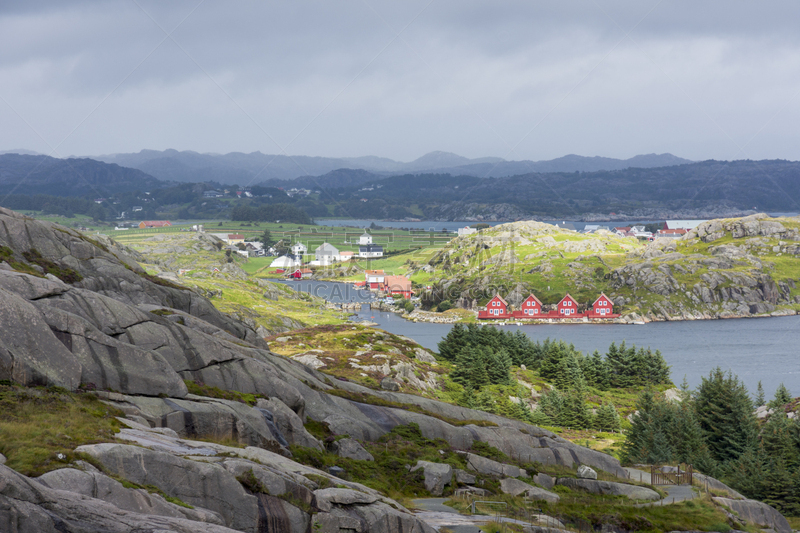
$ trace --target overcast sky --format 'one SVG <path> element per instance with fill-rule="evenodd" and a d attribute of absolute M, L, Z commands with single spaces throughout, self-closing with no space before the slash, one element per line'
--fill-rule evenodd
<path fill-rule="evenodd" d="M 23 148 L 59 156 L 100 154 L 171 148 L 209 152 L 251 151 L 326 156 L 378 155 L 408 162 L 432 150 L 450 151 L 469 157 L 497 156 L 509 159 L 549 159 L 571 153 L 626 158 L 637 154 L 670 152 L 689 159 L 800 158 L 800 2 L 678 1 L 559 2 L 443 0 L 363 1 L 85 1 L 4 1 L 0 2 L 0 150 Z"/>

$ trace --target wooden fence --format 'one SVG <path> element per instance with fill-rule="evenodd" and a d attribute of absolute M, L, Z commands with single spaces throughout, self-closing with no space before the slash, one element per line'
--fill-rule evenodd
<path fill-rule="evenodd" d="M 651 466 L 651 485 L 692 485 L 693 472 L 692 465 L 683 464 L 679 464 L 678 467 L 667 467 L 675 470 L 671 471 L 662 472 L 662 468 L 655 465 Z"/>

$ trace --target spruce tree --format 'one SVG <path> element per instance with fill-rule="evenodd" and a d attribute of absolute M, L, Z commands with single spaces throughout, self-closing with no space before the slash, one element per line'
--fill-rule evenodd
<path fill-rule="evenodd" d="M 464 389 L 459 399 L 458 404 L 463 407 L 474 409 L 476 408 L 476 397 L 474 391 L 472 387 L 468 385 Z"/>
<path fill-rule="evenodd" d="M 437 344 L 440 356 L 449 361 L 454 361 L 463 348 L 467 347 L 467 330 L 462 324 L 456 323 L 451 329 L 442 341 Z"/>
<path fill-rule="evenodd" d="M 703 377 L 695 396 L 694 406 L 699 424 L 705 435 L 711 455 L 717 461 L 727 461 L 738 458 L 748 447 L 755 445 L 757 433 L 757 423 L 753 410 L 753 405 L 746 388 L 730 371 L 726 374 L 718 367 L 710 372 L 708 377 Z"/>
<path fill-rule="evenodd" d="M 760 407 L 765 405 L 765 395 L 761 380 L 758 381 L 756 398 L 754 399 L 754 403 L 755 407 Z"/>
<path fill-rule="evenodd" d="M 769 403 L 769 407 L 774 409 L 781 408 L 792 401 L 792 397 L 789 391 L 782 382 L 776 390 L 774 398 Z"/>
<path fill-rule="evenodd" d="M 489 375 L 487 369 L 487 358 L 486 351 L 479 348 L 472 351 L 474 354 L 473 363 L 470 372 L 470 383 L 475 389 L 479 389 L 485 385 L 489 385 L 490 381 Z"/>
<path fill-rule="evenodd" d="M 491 384 L 507 385 L 511 383 L 510 371 L 511 371 L 512 360 L 504 348 L 499 350 L 499 351 L 491 355 L 488 360 L 487 369 Z"/>
<path fill-rule="evenodd" d="M 455 382 L 467 387 L 471 388 L 472 378 L 472 370 L 475 365 L 476 355 L 474 349 L 465 346 L 458 352 L 455 358 L 454 369 L 450 374 L 450 378 Z"/>

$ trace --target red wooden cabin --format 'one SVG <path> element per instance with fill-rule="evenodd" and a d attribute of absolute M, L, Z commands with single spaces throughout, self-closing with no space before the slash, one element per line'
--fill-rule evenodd
<path fill-rule="evenodd" d="M 541 318 L 542 314 L 542 302 L 531 293 L 528 298 L 524 301 L 522 303 L 519 310 L 513 312 L 512 314 L 514 318 Z"/>
<path fill-rule="evenodd" d="M 557 309 L 556 313 L 558 318 L 576 318 L 584 316 L 578 313 L 578 304 L 571 295 L 567 294 L 557 305 Z"/>
<path fill-rule="evenodd" d="M 497 295 L 487 303 L 486 310 L 479 311 L 478 319 L 490 319 L 513 318 L 512 314 L 508 312 L 508 304 L 503 298 Z"/>
<path fill-rule="evenodd" d="M 591 318 L 615 318 L 621 315 L 613 313 L 613 302 L 605 294 L 601 293 L 600 297 L 593 303 L 592 310 L 586 315 Z"/>

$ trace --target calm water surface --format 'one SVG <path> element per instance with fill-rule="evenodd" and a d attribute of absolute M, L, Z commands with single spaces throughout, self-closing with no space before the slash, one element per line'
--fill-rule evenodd
<path fill-rule="evenodd" d="M 604 354 L 611 342 L 632 344 L 659 349 L 672 369 L 672 380 L 679 384 L 685 375 L 691 387 L 698 386 L 701 377 L 717 366 L 737 374 L 750 391 L 754 392 L 760 379 L 768 397 L 773 394 L 779 383 L 783 382 L 794 395 L 800 395 L 800 316 L 754 319 L 741 319 L 652 323 L 644 325 L 583 324 L 507 325 L 498 328 L 514 331 L 520 329 L 533 340 L 562 339 L 573 344 L 585 354 L 597 350 Z M 364 309 L 358 314 L 359 318 L 374 321 L 384 330 L 410 337 L 426 348 L 437 350 L 437 343 L 450 331 L 451 325 L 407 321 L 392 313 Z M 348 284 L 306 281 L 286 282 L 296 289 L 311 293 L 337 303 L 354 301 L 368 302 L 374 298 L 368 291 L 355 290 Z"/>

